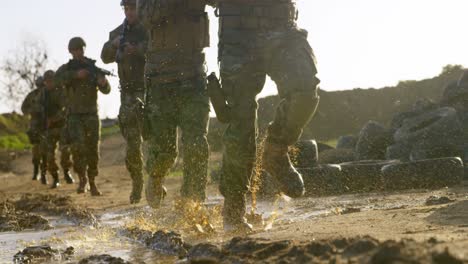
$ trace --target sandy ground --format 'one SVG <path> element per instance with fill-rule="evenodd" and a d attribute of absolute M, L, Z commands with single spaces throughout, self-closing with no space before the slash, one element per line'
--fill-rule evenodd
<path fill-rule="evenodd" d="M 468 261 L 468 187 L 465 183 L 456 188 L 432 191 L 420 190 L 392 193 L 384 193 L 366 194 L 292 200 L 281 198 L 273 202 L 265 201 L 259 203 L 258 210 L 265 217 L 267 228 L 257 228 L 252 237 L 279 240 L 309 241 L 316 240 L 370 236 L 379 240 L 394 240 L 413 239 L 421 243 L 435 238 L 439 242 L 438 247 L 448 247 L 455 256 Z M 129 206 L 128 197 L 132 183 L 124 166 L 124 154 L 125 144 L 120 136 L 113 136 L 103 141 L 101 149 L 101 168 L 98 183 L 105 196 L 93 199 L 89 194 L 79 195 L 75 193 L 75 185 L 63 185 L 59 190 L 51 190 L 37 182 L 31 182 L 31 167 L 29 155 L 24 155 L 15 160 L 13 173 L 0 173 L 0 198 L 14 198 L 26 193 L 46 193 L 64 195 L 70 195 L 77 204 L 93 210 L 99 215 L 124 210 L 148 210 L 144 201 L 138 206 Z M 169 194 L 160 212 L 171 209 L 180 185 L 180 177 L 173 177 L 166 180 Z M 433 195 L 445 196 L 453 200 L 451 203 L 431 206 L 426 205 L 426 199 Z M 220 203 L 220 198 L 215 185 L 209 185 L 210 201 Z M 218 162 L 220 154 L 212 156 L 212 163 Z M 218 238 L 206 238 L 211 241 Z M 220 229 L 219 225 L 215 228 Z"/>

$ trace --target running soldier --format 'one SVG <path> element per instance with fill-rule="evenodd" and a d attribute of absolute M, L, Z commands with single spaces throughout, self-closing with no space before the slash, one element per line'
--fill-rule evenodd
<path fill-rule="evenodd" d="M 109 73 L 97 67 L 94 60 L 85 57 L 85 51 L 86 43 L 81 37 L 74 37 L 69 42 L 68 49 L 73 58 L 68 63 L 61 66 L 56 73 L 56 80 L 58 85 L 66 89 L 68 109 L 67 124 L 68 134 L 72 143 L 72 151 L 74 163 L 74 169 L 78 175 L 80 181 L 77 193 L 85 193 L 87 190 L 88 179 L 92 196 L 101 196 L 102 194 L 97 187 L 95 179 L 98 175 L 99 149 L 100 133 L 100 120 L 98 114 L 98 90 L 104 94 L 109 94 L 111 90 L 109 83 L 105 76 Z"/>
<path fill-rule="evenodd" d="M 101 58 L 105 64 L 117 62 L 120 81 L 121 101 L 121 105 L 119 115 L 119 123 L 121 132 L 127 143 L 126 165 L 132 180 L 132 191 L 130 197 L 130 203 L 135 204 L 140 202 L 143 185 L 143 170 L 142 145 L 143 111 L 143 105 L 145 94 L 144 79 L 145 52 L 147 44 L 146 30 L 139 22 L 136 13 L 136 0 L 122 0 L 121 4 L 124 8 L 126 18 L 124 22 L 110 33 L 109 41 L 105 43 L 101 54 Z"/>

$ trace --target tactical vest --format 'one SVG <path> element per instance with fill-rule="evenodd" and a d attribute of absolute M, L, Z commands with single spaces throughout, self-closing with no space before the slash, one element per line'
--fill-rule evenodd
<path fill-rule="evenodd" d="M 206 0 L 183 0 L 176 3 L 169 3 L 172 1 L 160 1 L 159 7 L 152 8 L 153 12 L 157 12 L 158 19 L 152 22 L 149 29 L 150 37 L 148 48 L 148 52 L 156 52 L 166 50 L 175 50 L 185 52 L 199 51 L 209 46 L 209 21 L 208 16 L 205 10 Z M 163 4 L 171 5 L 166 8 Z"/>
<path fill-rule="evenodd" d="M 221 33 L 225 30 L 248 30 L 261 31 L 280 30 L 295 27 L 298 16 L 298 12 L 294 0 L 228 0 L 220 2 L 217 14 L 220 18 L 220 23 Z"/>

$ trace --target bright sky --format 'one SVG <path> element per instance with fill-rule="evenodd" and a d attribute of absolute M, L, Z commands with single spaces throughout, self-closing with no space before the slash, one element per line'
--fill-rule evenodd
<path fill-rule="evenodd" d="M 410 80 L 427 78 L 438 74 L 444 65 L 451 64 L 468 65 L 468 36 L 465 31 L 468 24 L 468 0 L 297 0 L 300 11 L 299 25 L 309 31 L 309 39 L 318 59 L 319 76 L 322 81 L 321 88 L 328 91 L 357 88 L 380 87 L 394 85 L 400 80 Z M 53 60 L 52 68 L 68 61 L 67 45 L 69 38 L 79 35 L 85 38 L 88 44 L 87 55 L 98 60 L 102 44 L 107 40 L 108 32 L 122 22 L 123 14 L 119 4 L 121 0 L 82 0 L 78 1 L 64 0 L 15 0 L 2 3 L 2 16 L 0 16 L 0 34 L 3 38 L 0 42 L 0 60 L 19 44 L 21 39 L 30 35 L 43 39 L 47 44 Z M 116 117 L 119 105 L 118 80 L 114 78 L 112 95 L 100 97 L 101 116 Z M 216 48 L 217 38 L 217 20 L 212 17 L 212 47 L 207 50 L 209 71 L 217 70 Z M 276 87 L 270 81 L 260 96 L 276 94 Z M 112 70 L 115 66 L 104 65 L 99 61 L 99 65 Z M 8 111 L 0 105 L 0 112 Z"/>

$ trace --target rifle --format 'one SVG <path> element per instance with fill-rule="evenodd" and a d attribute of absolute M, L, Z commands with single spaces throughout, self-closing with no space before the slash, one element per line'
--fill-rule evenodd
<path fill-rule="evenodd" d="M 229 107 L 226 102 L 226 98 L 223 90 L 221 86 L 220 82 L 215 73 L 211 73 L 207 79 L 208 83 L 207 86 L 208 94 L 210 98 L 218 120 L 222 123 L 229 123 L 231 120 L 231 112 Z"/>
<path fill-rule="evenodd" d="M 120 41 L 119 48 L 116 55 L 116 62 L 119 63 L 122 61 L 124 53 L 126 40 L 128 32 L 128 21 L 125 17 L 125 19 L 123 23 L 123 27 L 122 29 Z"/>
<path fill-rule="evenodd" d="M 89 62 L 87 62 L 76 60 L 70 60 L 68 64 L 69 71 L 70 70 L 77 71 L 82 69 L 86 70 L 90 73 L 92 81 L 93 80 L 97 80 L 98 75 L 99 76 L 111 76 L 115 77 L 116 75 L 112 72 L 108 70 L 98 67 L 95 64 L 95 60 L 89 60 Z"/>

